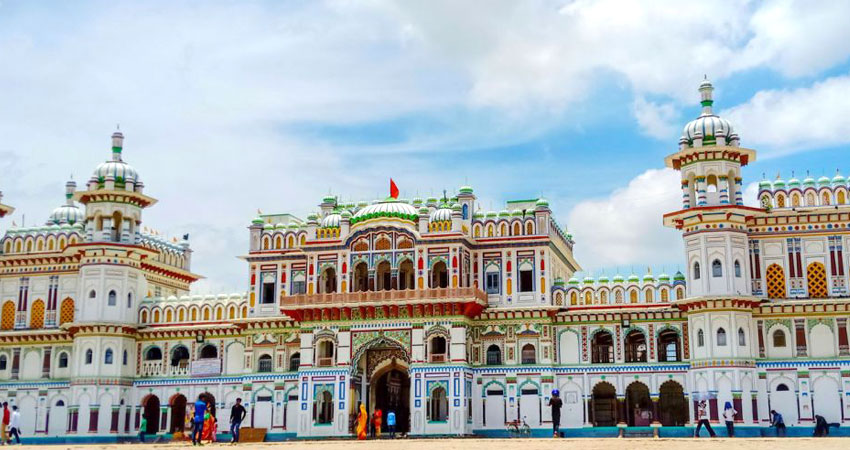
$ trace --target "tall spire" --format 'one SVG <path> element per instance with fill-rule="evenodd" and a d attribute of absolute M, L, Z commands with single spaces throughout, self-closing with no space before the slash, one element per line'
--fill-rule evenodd
<path fill-rule="evenodd" d="M 123 142 L 124 138 L 123 133 L 118 128 L 112 135 L 112 143 L 113 161 L 122 161 L 121 154 L 123 146 Z"/>
<path fill-rule="evenodd" d="M 707 75 L 705 75 L 704 80 L 699 87 L 699 91 L 701 95 L 701 104 L 703 108 L 702 113 L 703 116 L 708 115 L 713 115 L 712 107 L 713 103 L 713 92 L 714 88 L 710 81 L 707 79 Z"/>

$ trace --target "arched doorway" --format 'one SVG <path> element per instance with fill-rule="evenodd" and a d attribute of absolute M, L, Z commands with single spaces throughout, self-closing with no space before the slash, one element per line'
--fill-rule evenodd
<path fill-rule="evenodd" d="M 375 273 L 375 290 L 391 290 L 391 267 L 389 261 L 381 261 L 377 266 Z"/>
<path fill-rule="evenodd" d="M 414 289 L 414 273 L 413 262 L 410 260 L 406 260 L 399 265 L 399 270 L 398 281 L 400 290 L 410 289 Z"/>
<path fill-rule="evenodd" d="M 208 392 L 205 392 L 199 395 L 200 399 L 207 403 L 209 409 L 211 414 L 218 419 L 225 419 L 223 418 L 218 418 L 216 411 L 216 401 L 214 395 Z"/>
<path fill-rule="evenodd" d="M 431 270 L 431 288 L 444 288 L 448 287 L 448 275 L 447 270 L 446 263 L 442 261 L 438 261 L 432 265 Z"/>
<path fill-rule="evenodd" d="M 372 411 L 378 408 L 382 411 L 384 418 L 391 411 L 395 412 L 396 416 L 396 432 L 401 433 L 405 433 L 409 432 L 409 421 L 410 413 L 409 408 L 410 386 L 410 378 L 406 369 L 398 365 L 373 378 L 370 383 L 374 392 L 373 397 L 375 401 Z M 382 431 L 386 431 L 386 420 L 384 420 L 382 427 Z"/>
<path fill-rule="evenodd" d="M 684 394 L 682 386 L 675 381 L 669 380 L 660 386 L 660 395 L 658 408 L 659 420 L 663 426 L 683 426 L 688 420 L 688 406 Z"/>
<path fill-rule="evenodd" d="M 592 391 L 591 414 L 590 413 L 593 425 L 598 427 L 603 426 L 614 426 L 617 422 L 617 407 L 616 390 L 612 384 L 605 382 L 600 382 L 594 386 Z"/>
<path fill-rule="evenodd" d="M 185 423 L 187 400 L 185 396 L 181 394 L 177 394 L 172 397 L 170 402 L 171 414 L 171 418 L 169 430 L 170 433 L 185 432 Z"/>
<path fill-rule="evenodd" d="M 320 293 L 335 293 L 337 288 L 336 289 L 336 285 L 337 279 L 335 269 L 332 267 L 327 267 L 323 272 L 322 270 L 320 285 Z"/>
<path fill-rule="evenodd" d="M 142 413 L 147 421 L 147 426 L 146 433 L 151 434 L 157 434 L 160 428 L 160 401 L 157 396 L 152 394 L 145 397 L 142 403 L 143 411 Z"/>
<path fill-rule="evenodd" d="M 647 386 L 641 382 L 635 381 L 630 384 L 626 390 L 626 417 L 628 426 L 649 426 L 653 419 L 652 414 L 652 404 Z"/>
<path fill-rule="evenodd" d="M 354 276 L 353 291 L 359 291 L 363 292 L 368 290 L 368 268 L 366 262 L 361 262 L 356 265 L 354 271 Z"/>

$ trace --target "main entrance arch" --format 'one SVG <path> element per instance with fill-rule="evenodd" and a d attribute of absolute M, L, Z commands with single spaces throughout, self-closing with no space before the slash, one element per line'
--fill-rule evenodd
<path fill-rule="evenodd" d="M 410 432 L 410 388 L 411 384 L 409 372 L 410 359 L 408 350 L 399 342 L 379 336 L 356 351 L 356 364 L 351 368 L 354 372 L 352 385 L 355 392 L 354 398 L 358 400 L 352 403 L 352 414 L 357 414 L 359 402 L 364 404 L 371 418 L 376 410 L 380 409 L 384 418 L 382 425 L 382 430 L 387 431 L 386 416 L 391 410 L 396 416 L 396 432 L 405 433 Z"/>

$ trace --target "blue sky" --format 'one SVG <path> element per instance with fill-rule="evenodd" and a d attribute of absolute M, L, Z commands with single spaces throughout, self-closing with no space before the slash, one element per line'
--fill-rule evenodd
<path fill-rule="evenodd" d="M 145 213 L 144 224 L 170 236 L 191 233 L 195 270 L 208 278 L 197 284 L 198 292 L 239 291 L 247 287 L 247 267 L 235 256 L 247 252 L 247 226 L 257 210 L 308 215 L 329 191 L 351 201 L 385 196 L 389 177 L 394 177 L 404 196 L 436 194 L 469 183 L 475 188 L 483 209 L 502 209 L 505 200 L 543 195 L 549 199 L 559 222 L 575 235 L 577 257 L 591 275 L 677 269 L 682 255 L 680 234 L 661 227 L 661 214 L 679 208 L 678 174 L 663 168 L 663 157 L 675 150 L 682 126 L 699 113 L 697 86 L 705 74 L 715 83 L 716 110 L 735 124 L 744 146 L 758 150 L 758 161 L 743 171 L 749 194 L 762 174 L 833 174 L 836 168 L 849 175 L 850 102 L 850 2 L 767 1 L 653 2 L 550 0 L 480 2 L 353 0 L 260 2 L 33 2 L 4 0 L 0 6 L 0 189 L 17 211 L 0 226 L 41 223 L 62 200 L 64 182 L 72 174 L 81 185 L 109 152 L 109 136 L 118 122 L 126 136 L 124 157 L 139 170 L 147 191 L 161 202 Z"/>

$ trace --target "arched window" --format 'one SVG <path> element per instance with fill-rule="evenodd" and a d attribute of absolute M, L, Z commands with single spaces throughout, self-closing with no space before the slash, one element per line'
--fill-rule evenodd
<path fill-rule="evenodd" d="M 526 235 L 533 235 L 534 233 L 534 227 L 533 222 L 530 221 L 526 223 Z"/>
<path fill-rule="evenodd" d="M 631 290 L 629 293 L 629 297 L 630 303 L 637 303 L 638 301 L 638 294 L 637 290 Z"/>
<path fill-rule="evenodd" d="M 117 295 L 115 291 L 114 290 L 110 290 L 108 294 L 108 306 L 115 306 L 117 303 Z"/>
<path fill-rule="evenodd" d="M 521 364 L 536 364 L 536 353 L 534 345 L 530 344 L 526 344 L 522 347 L 521 354 Z"/>
<path fill-rule="evenodd" d="M 94 290 L 90 290 L 88 296 L 89 299 L 95 299 L 96 297 L 96 291 Z"/>
<path fill-rule="evenodd" d="M 93 352 L 91 349 L 87 349 L 85 355 L 85 364 L 88 365 L 92 364 L 93 360 Z"/>
<path fill-rule="evenodd" d="M 217 351 L 217 347 L 211 344 L 207 344 L 201 349 L 200 356 L 201 359 L 213 359 L 218 357 Z"/>
<path fill-rule="evenodd" d="M 328 367 L 333 365 L 334 353 L 334 344 L 330 339 L 326 339 L 319 342 L 318 349 L 317 366 L 324 367 Z"/>
<path fill-rule="evenodd" d="M 497 344 L 492 344 L 487 348 L 486 357 L 486 365 L 502 365 L 502 355 L 501 350 Z"/>
<path fill-rule="evenodd" d="M 789 391 L 789 387 L 785 384 L 783 383 L 781 383 L 777 386 L 776 391 Z"/>
<path fill-rule="evenodd" d="M 741 346 L 746 346 L 746 336 L 744 331 L 743 328 L 739 328 L 738 333 L 738 345 Z"/>
<path fill-rule="evenodd" d="M 151 361 L 162 360 L 162 351 L 157 347 L 151 347 L 146 351 L 145 356 L 145 360 L 147 361 Z"/>
<path fill-rule="evenodd" d="M 473 229 L 473 234 L 475 238 L 477 238 L 481 236 L 481 228 L 479 225 L 475 225 Z"/>
<path fill-rule="evenodd" d="M 736 278 L 741 278 L 742 275 L 741 270 L 741 266 L 739 261 L 735 259 L 734 264 L 734 273 Z"/>
<path fill-rule="evenodd" d="M 334 404 L 331 392 L 326 390 L 320 392 L 317 397 L 314 404 L 314 421 L 318 424 L 328 424 L 332 423 L 333 418 Z"/>
<path fill-rule="evenodd" d="M 5 371 L 7 367 L 7 359 L 6 355 L 0 355 L 0 371 Z"/>
<path fill-rule="evenodd" d="M 430 362 L 446 362 L 447 358 L 447 350 L 446 341 L 445 337 L 441 336 L 435 336 L 430 339 L 429 344 L 429 358 Z"/>
<path fill-rule="evenodd" d="M 127 308 L 132 308 L 133 304 L 133 295 L 132 293 L 128 293 L 127 296 Z"/>
<path fill-rule="evenodd" d="M 300 364 L 300 352 L 295 352 L 290 356 L 289 363 L 289 371 L 290 371 L 294 372 L 299 370 Z"/>
<path fill-rule="evenodd" d="M 607 331 L 600 331 L 593 336 L 591 344 L 592 356 L 591 363 L 614 363 L 614 343 L 611 333 Z"/>
<path fill-rule="evenodd" d="M 517 236 L 522 234 L 521 231 L 521 227 L 519 223 L 514 223 L 513 228 L 513 235 Z"/>
<path fill-rule="evenodd" d="M 702 348 L 705 344 L 704 339 L 704 333 L 702 329 L 699 329 L 697 333 L 697 346 Z"/>
<path fill-rule="evenodd" d="M 697 280 L 701 278 L 700 267 L 699 262 L 695 262 L 693 266 L 693 279 Z"/>
<path fill-rule="evenodd" d="M 171 360 L 170 365 L 173 367 L 188 367 L 190 358 L 189 350 L 183 345 L 179 345 L 173 349 L 171 356 Z"/>
<path fill-rule="evenodd" d="M 677 332 L 670 329 L 662 331 L 659 335 L 659 339 L 658 360 L 661 362 L 675 362 L 680 360 L 679 353 L 679 341 Z"/>
<path fill-rule="evenodd" d="M 778 264 L 771 264 L 767 269 L 766 274 L 768 298 L 773 299 L 780 298 L 784 298 L 786 294 L 786 289 L 784 271 Z"/>
<path fill-rule="evenodd" d="M 773 346 L 777 348 L 782 348 L 786 347 L 786 338 L 785 334 L 783 330 L 776 330 L 773 334 Z"/>
<path fill-rule="evenodd" d="M 58 363 L 58 367 L 61 368 L 67 368 L 68 366 L 68 355 L 66 352 L 62 352 L 59 354 Z"/>
<path fill-rule="evenodd" d="M 427 408 L 428 415 L 427 420 L 430 422 L 446 422 L 448 414 L 448 402 L 445 389 L 441 386 L 433 389 L 430 394 L 428 401 L 428 410 Z"/>
<path fill-rule="evenodd" d="M 716 259 L 712 262 L 712 277 L 719 278 L 717 277 L 722 277 L 722 265 L 720 261 Z"/>
<path fill-rule="evenodd" d="M 826 192 L 825 191 L 822 195 L 822 206 L 825 206 L 830 205 L 830 197 L 828 193 Z"/>
<path fill-rule="evenodd" d="M 108 349 L 105 351 L 104 360 L 104 364 L 111 365 L 113 362 L 113 353 L 112 349 Z"/>
<path fill-rule="evenodd" d="M 727 345 L 727 339 L 726 332 L 724 328 L 719 328 L 717 331 L 717 346 L 721 347 Z"/>
<path fill-rule="evenodd" d="M 683 299 L 684 297 L 684 289 L 680 287 L 676 288 L 676 299 L 679 300 Z"/>
<path fill-rule="evenodd" d="M 645 335 L 639 330 L 632 330 L 627 335 L 625 339 L 625 362 L 647 362 L 647 344 Z"/>
<path fill-rule="evenodd" d="M 272 358 L 269 354 L 265 354 L 258 357 L 257 372 L 267 373 L 272 372 Z"/>
<path fill-rule="evenodd" d="M 785 199 L 784 195 L 780 195 L 782 194 L 776 196 L 777 203 L 777 208 L 784 208 L 785 206 Z"/>
<path fill-rule="evenodd" d="M 122 365 L 126 366 L 128 363 L 128 351 L 126 350 L 124 350 L 122 356 Z"/>

